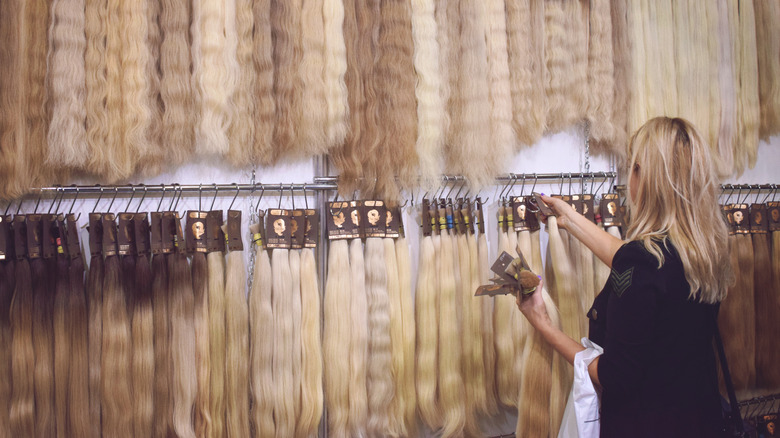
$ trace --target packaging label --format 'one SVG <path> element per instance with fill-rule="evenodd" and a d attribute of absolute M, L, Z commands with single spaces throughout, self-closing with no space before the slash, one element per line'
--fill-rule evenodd
<path fill-rule="evenodd" d="M 612 226 L 623 227 L 623 222 L 622 213 L 620 208 L 620 204 L 618 195 L 614 193 L 608 193 L 603 195 L 600 205 L 600 215 L 601 215 L 604 228 L 607 228 Z"/>
<path fill-rule="evenodd" d="M 312 209 L 308 209 L 304 211 L 305 213 L 305 229 L 304 248 L 316 248 L 319 240 L 320 217 L 318 212 Z"/>
<path fill-rule="evenodd" d="M 227 227 L 227 233 L 226 238 L 227 242 L 227 246 L 230 251 L 243 251 L 243 243 L 241 235 L 241 224 L 242 212 L 237 210 L 229 210 L 227 216 L 228 216 Z"/>
<path fill-rule="evenodd" d="M 512 197 L 510 204 L 513 214 L 514 231 L 518 232 L 521 231 L 530 231 L 530 227 L 528 223 L 528 217 L 531 216 L 528 212 L 528 210 L 525 197 Z"/>
<path fill-rule="evenodd" d="M 51 214 L 41 214 L 41 251 L 43 258 L 48 259 L 54 257 L 57 252 L 57 241 L 60 237 L 58 226 L 56 222 L 56 216 Z"/>
<path fill-rule="evenodd" d="M 197 211 L 187 211 L 186 230 L 186 248 L 188 253 L 199 252 L 207 253 L 207 219 L 208 213 Z"/>
<path fill-rule="evenodd" d="M 11 216 L 4 216 L 0 215 L 0 260 L 12 259 L 13 255 L 13 239 L 11 223 Z"/>
<path fill-rule="evenodd" d="M 266 247 L 272 249 L 276 248 L 285 249 L 290 249 L 292 233 L 290 218 L 291 218 L 291 212 L 287 210 L 275 209 L 270 209 L 267 211 L 266 228 Z"/>
<path fill-rule="evenodd" d="M 151 228 L 150 226 L 151 236 L 150 245 L 152 254 L 163 254 L 163 214 L 160 212 L 152 212 L 151 215 Z"/>
<path fill-rule="evenodd" d="M 143 254 L 148 255 L 150 252 L 150 236 L 149 232 L 150 228 L 147 213 L 136 213 L 133 218 L 134 230 L 134 235 L 137 254 Z"/>
<path fill-rule="evenodd" d="M 485 230 L 484 229 L 484 220 L 483 207 L 483 203 L 480 197 L 476 197 L 477 214 L 476 218 L 478 229 L 480 234 L 484 234 Z"/>
<path fill-rule="evenodd" d="M 162 254 L 171 254 L 175 252 L 176 248 L 177 220 L 176 212 L 163 212 L 161 235 L 162 245 Z"/>
<path fill-rule="evenodd" d="M 386 234 L 386 208 L 383 201 L 379 200 L 367 200 L 363 202 L 361 220 L 364 225 L 364 233 L 365 237 L 373 237 L 384 238 Z"/>
<path fill-rule="evenodd" d="M 79 230 L 77 222 L 76 215 L 71 213 L 67 215 L 67 232 L 68 252 L 71 258 L 77 258 L 81 256 L 79 233 L 78 229 Z"/>
<path fill-rule="evenodd" d="M 136 255 L 135 239 L 134 214 L 132 213 L 120 213 L 119 218 L 117 231 L 118 233 L 118 251 L 119 255 Z"/>
<path fill-rule="evenodd" d="M 306 226 L 305 211 L 301 209 L 291 210 L 291 215 L 289 218 L 291 241 L 291 249 L 302 249 L 304 246 L 306 235 Z"/>
<path fill-rule="evenodd" d="M 102 255 L 102 237 L 103 233 L 102 228 L 102 215 L 99 213 L 90 213 L 88 219 L 89 223 L 88 224 L 89 242 L 90 254 L 93 256 Z"/>
<path fill-rule="evenodd" d="M 328 207 L 327 228 L 329 240 L 335 240 L 350 239 L 358 236 L 357 229 L 349 218 L 350 212 L 349 203 L 345 201 L 329 202 Z"/>
<path fill-rule="evenodd" d="M 27 215 L 27 255 L 30 259 L 42 257 L 42 215 L 38 214 Z"/>
<path fill-rule="evenodd" d="M 117 227 L 115 221 L 115 215 L 111 213 L 105 213 L 102 217 L 102 241 L 103 255 L 107 257 L 117 255 Z"/>
<path fill-rule="evenodd" d="M 206 245 L 208 252 L 224 252 L 225 248 L 225 237 L 221 228 L 224 223 L 223 220 L 223 213 L 220 209 L 208 212 L 206 220 Z M 263 214 L 262 210 L 260 213 Z"/>
<path fill-rule="evenodd" d="M 474 235 L 474 231 L 471 204 L 470 199 L 466 198 L 460 207 L 461 219 L 463 224 L 462 227 L 464 231 L 463 232 L 468 235 Z"/>
<path fill-rule="evenodd" d="M 55 239 L 57 248 L 57 253 L 64 256 L 66 253 L 68 246 L 68 231 L 64 215 L 61 214 L 57 216 L 56 226 L 57 234 Z M 67 257 L 70 257 L 69 253 Z"/>
<path fill-rule="evenodd" d="M 581 205 L 581 213 L 589 220 L 594 223 L 596 223 L 595 214 L 594 197 L 590 194 L 584 194 L 580 196 Z"/>
<path fill-rule="evenodd" d="M 354 238 L 365 238 L 365 224 L 366 222 L 362 213 L 362 201 L 350 201 L 348 209 L 348 220 L 353 228 L 353 232 Z"/>
<path fill-rule="evenodd" d="M 727 207 L 727 214 L 730 218 L 730 222 L 732 225 L 732 230 L 734 234 L 750 234 L 750 221 L 749 206 L 746 204 L 732 204 Z"/>
<path fill-rule="evenodd" d="M 429 199 L 423 199 L 422 203 L 421 220 L 421 224 L 423 236 L 430 236 L 432 233 L 432 228 L 436 220 L 431 218 L 431 207 Z"/>
<path fill-rule="evenodd" d="M 750 207 L 750 225 L 751 233 L 756 234 L 767 234 L 769 230 L 769 221 L 767 209 L 764 204 L 752 204 Z"/>
<path fill-rule="evenodd" d="M 174 228 L 175 232 L 174 239 L 174 244 L 176 252 L 182 254 L 186 253 L 186 246 L 180 217 L 178 212 L 173 212 L 174 216 Z"/>
<path fill-rule="evenodd" d="M 15 215 L 13 219 L 14 245 L 15 254 L 18 261 L 27 256 L 27 238 L 26 215 Z"/>
<path fill-rule="evenodd" d="M 767 204 L 768 211 L 767 214 L 769 222 L 769 230 L 773 232 L 776 231 L 780 231 L 780 202 L 771 202 Z"/>

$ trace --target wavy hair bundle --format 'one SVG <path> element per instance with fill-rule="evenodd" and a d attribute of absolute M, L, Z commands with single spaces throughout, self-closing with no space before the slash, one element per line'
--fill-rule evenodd
<path fill-rule="evenodd" d="M 323 362 L 320 323 L 320 297 L 314 252 L 313 248 L 305 248 L 301 251 L 300 286 L 302 306 L 301 325 L 301 335 L 302 339 L 301 356 L 302 367 L 301 372 L 301 410 L 297 420 L 296 431 L 297 436 L 310 436 L 315 433 L 319 425 L 323 411 Z"/>
<path fill-rule="evenodd" d="M 273 40 L 274 84 L 273 89 L 276 105 L 276 118 L 273 137 L 276 158 L 300 157 L 304 152 L 302 140 L 298 127 L 302 125 L 303 111 L 303 86 L 300 71 L 300 65 L 303 55 L 303 50 L 301 40 L 301 30 L 302 0 L 285 1 L 281 0 L 271 0 L 271 20 Z"/>
<path fill-rule="evenodd" d="M 301 16 L 301 30 L 300 41 L 302 53 L 299 69 L 300 79 L 302 90 L 302 108 L 319 108 L 319 111 L 308 111 L 299 126 L 301 142 L 306 155 L 316 155 L 326 153 L 330 145 L 326 131 L 328 119 L 327 93 L 325 81 L 325 39 L 324 0 L 303 1 Z"/>
<path fill-rule="evenodd" d="M 271 0 L 253 1 L 254 30 L 252 58 L 256 75 L 253 95 L 255 110 L 253 147 L 251 151 L 252 162 L 264 165 L 270 165 L 274 160 L 272 143 L 275 117 L 275 101 L 273 92 L 274 80 L 274 73 L 272 31 L 270 15 Z"/>
<path fill-rule="evenodd" d="M 767 141 L 770 136 L 780 132 L 780 81 L 778 77 L 780 73 L 780 59 L 777 55 L 780 51 L 780 35 L 775 31 L 780 25 L 780 5 L 776 2 L 764 2 L 758 1 L 754 3 L 756 23 L 756 36 L 758 67 L 758 85 L 760 105 L 760 137 Z"/>
<path fill-rule="evenodd" d="M 225 158 L 235 166 L 246 166 L 247 162 L 252 162 L 255 138 L 256 108 L 256 97 L 263 98 L 255 95 L 257 76 L 257 72 L 254 60 L 255 55 L 254 34 L 254 6 L 252 0 L 234 0 L 226 12 L 232 12 L 232 17 L 226 17 L 226 28 L 228 39 L 228 44 L 232 47 L 224 54 L 235 78 L 233 82 L 230 109 L 230 124 L 228 130 L 229 147 Z"/>
<path fill-rule="evenodd" d="M 331 148 L 341 144 L 347 136 L 348 130 L 348 119 L 350 111 L 348 100 L 345 76 L 347 68 L 347 60 L 344 28 L 345 24 L 345 6 L 343 1 L 337 0 L 323 0 L 323 21 L 325 66 L 324 77 L 326 92 L 327 117 L 326 130 L 327 140 Z"/>
<path fill-rule="evenodd" d="M 362 243 L 360 237 L 350 240 L 349 247 L 349 258 L 351 290 L 350 311 L 351 328 L 349 357 L 350 361 L 349 400 L 349 423 L 350 433 L 354 435 L 361 435 L 366 433 L 368 427 L 369 405 L 367 388 L 368 382 L 367 370 L 369 350 L 368 313 L 368 301 L 365 282 L 366 276 L 365 261 Z"/>

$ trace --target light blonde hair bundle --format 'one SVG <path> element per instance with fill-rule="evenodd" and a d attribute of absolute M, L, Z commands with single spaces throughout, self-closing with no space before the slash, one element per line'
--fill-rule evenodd
<path fill-rule="evenodd" d="M 434 430 L 440 427 L 442 419 L 437 400 L 437 381 L 436 374 L 438 366 L 438 280 L 438 272 L 436 268 L 436 254 L 432 236 L 421 237 L 418 276 L 415 296 L 416 352 L 416 359 L 415 376 L 417 401 L 420 417 L 427 426 Z"/>
<path fill-rule="evenodd" d="M 346 240 L 335 240 L 330 243 L 328 259 L 328 274 L 326 282 L 324 300 L 323 350 L 325 394 L 328 412 L 328 433 L 334 437 L 345 438 L 351 436 L 348 428 L 351 370 L 350 350 L 351 346 L 351 322 L 345 315 L 351 315 L 351 281 L 349 261 L 349 247 Z"/>
<path fill-rule="evenodd" d="M 480 374 L 482 363 L 475 361 L 477 349 L 480 357 L 482 353 L 482 345 L 477 343 L 477 339 L 481 340 L 478 329 L 474 331 L 474 322 L 479 327 L 479 319 L 474 320 L 474 315 L 479 310 L 475 308 L 476 302 L 472 303 L 473 295 L 471 291 L 472 282 L 470 256 L 468 244 L 468 237 L 464 234 L 457 234 L 454 243 L 457 248 L 456 256 L 458 265 L 460 283 L 457 292 L 457 299 L 460 310 L 460 326 L 462 349 L 462 358 L 461 367 L 465 392 L 466 426 L 467 430 L 477 432 L 479 431 L 476 420 L 476 416 L 478 400 L 484 400 L 484 373 Z"/>
<path fill-rule="evenodd" d="M 302 305 L 300 291 L 300 251 L 292 248 L 289 252 L 289 260 L 291 287 L 290 287 L 292 303 L 291 311 L 288 318 L 292 321 L 291 342 L 291 358 L 292 388 L 293 412 L 295 420 L 291 425 L 291 430 L 295 431 L 301 410 L 301 397 L 302 389 L 301 385 L 302 365 L 302 338 L 301 333 L 302 313 Z"/>
<path fill-rule="evenodd" d="M 344 29 L 345 21 L 345 8 L 343 0 L 323 0 L 324 61 L 325 65 L 324 76 L 327 111 L 326 136 L 329 147 L 339 146 L 345 139 L 349 130 L 348 119 L 350 111 L 348 100 L 345 76 L 347 68 L 347 58 Z"/>
<path fill-rule="evenodd" d="M 484 299 L 481 304 L 481 330 L 483 338 L 483 356 L 485 375 L 485 384 L 487 415 L 494 415 L 499 411 L 496 384 L 496 352 L 495 348 L 493 318 L 494 304 L 494 300 Z M 479 236 L 477 244 L 478 258 L 478 278 L 479 284 L 488 284 L 488 271 L 489 269 L 487 237 L 485 232 L 481 232 Z"/>
<path fill-rule="evenodd" d="M 411 266 L 409 248 L 406 239 L 403 235 L 395 240 L 395 252 L 397 264 L 400 301 L 400 316 L 402 320 L 403 366 L 404 372 L 397 386 L 397 394 L 402 394 L 403 400 L 403 408 L 401 413 L 408 436 L 415 436 L 417 432 L 417 402 L 415 386 L 415 347 L 416 335 L 414 302 L 412 296 L 412 289 Z"/>
<path fill-rule="evenodd" d="M 169 298 L 170 328 L 169 339 L 171 351 L 171 383 L 172 425 L 175 432 L 178 436 L 189 438 L 195 437 L 193 418 L 193 410 L 198 388 L 197 383 L 196 346 L 195 338 L 191 335 L 194 331 L 194 294 L 190 268 L 186 256 L 182 253 L 176 253 L 169 256 Z"/>
<path fill-rule="evenodd" d="M 275 71 L 273 91 L 276 103 L 276 119 L 273 137 L 276 157 L 299 157 L 303 152 L 300 133 L 298 129 L 303 116 L 303 91 L 299 68 L 303 54 L 300 31 L 302 8 L 302 0 L 271 0 L 271 21 L 273 36 L 273 58 Z"/>
<path fill-rule="evenodd" d="M 302 88 L 301 103 L 302 108 L 320 108 L 322 111 L 307 111 L 299 126 L 301 143 L 306 155 L 317 155 L 327 152 L 329 146 L 326 129 L 328 120 L 327 92 L 325 82 L 325 57 L 324 0 L 312 0 L 303 2 L 301 14 L 300 36 L 302 55 L 300 68 L 300 79 Z"/>
<path fill-rule="evenodd" d="M 360 238 L 350 240 L 349 246 L 349 256 L 351 291 L 350 310 L 351 327 L 350 332 L 350 348 L 349 352 L 350 364 L 349 397 L 349 426 L 350 434 L 354 436 L 367 433 L 369 412 L 369 404 L 367 388 L 367 372 L 369 348 L 368 316 L 368 299 L 366 293 L 366 273 L 363 246 Z"/>
<path fill-rule="evenodd" d="M 500 296 L 495 298 L 494 302 L 493 325 L 496 356 L 496 388 L 499 401 L 505 406 L 516 406 L 517 388 L 517 383 L 514 372 L 514 362 L 520 359 L 515 351 L 514 336 L 511 323 L 514 302 L 512 296 Z M 497 256 L 504 252 L 512 253 L 508 232 L 504 228 L 504 207 L 499 206 L 499 221 Z"/>
<path fill-rule="evenodd" d="M 572 4 L 580 2 L 569 2 L 557 0 L 545 2 L 545 16 L 545 90 L 547 102 L 546 124 L 548 132 L 556 132 L 567 128 L 577 120 L 577 109 L 569 94 L 573 92 L 574 69 L 576 62 L 574 52 L 566 35 L 570 32 L 575 35 L 574 29 L 567 29 L 567 25 L 576 24 L 567 17 L 567 9 L 573 8 Z"/>
<path fill-rule="evenodd" d="M 86 140 L 89 154 L 85 164 L 91 173 L 103 176 L 107 165 L 107 158 L 105 154 L 108 138 L 108 115 L 106 109 L 106 98 L 108 93 L 106 49 L 108 3 L 100 0 L 87 0 L 85 4 L 85 33 L 86 39 L 85 62 L 85 77 L 86 83 L 84 104 L 86 116 Z"/>
<path fill-rule="evenodd" d="M 252 58 L 256 75 L 254 92 L 253 96 L 255 107 L 255 123 L 252 155 L 252 162 L 264 165 L 268 165 L 272 163 L 274 157 L 272 145 L 275 116 L 275 100 L 273 95 L 274 75 L 272 32 L 270 13 L 271 0 L 258 0 L 253 2 L 254 29 Z"/>
<path fill-rule="evenodd" d="M 225 265 L 224 255 L 222 251 L 210 251 L 206 257 L 208 272 L 208 303 L 209 337 L 210 378 L 209 387 L 209 408 L 212 421 L 208 424 L 207 437 L 220 437 L 225 435 L 225 374 L 226 364 L 225 360 L 226 350 Z"/>
<path fill-rule="evenodd" d="M 293 312 L 293 296 L 289 254 L 289 250 L 276 248 L 272 254 L 273 294 L 274 347 L 273 362 L 274 390 L 271 395 L 273 401 L 275 425 L 275 436 L 279 438 L 293 436 L 295 427 L 295 408 L 293 366 L 294 356 L 293 339 L 294 335 Z"/>
<path fill-rule="evenodd" d="M 612 120 L 614 105 L 614 69 L 612 35 L 612 25 L 609 0 L 595 0 L 590 3 L 589 24 L 588 69 L 588 106 L 587 119 L 590 125 L 590 136 L 595 140 L 594 145 L 602 145 L 612 142 L 614 138 Z M 608 152 L 607 148 L 601 152 Z"/>
<path fill-rule="evenodd" d="M 249 398 L 247 390 L 249 386 L 249 364 L 247 360 L 249 356 L 249 325 L 248 304 L 245 293 L 245 284 L 246 272 L 243 251 L 231 250 L 226 257 L 225 309 L 226 345 L 225 352 L 225 388 L 226 414 L 225 421 L 227 436 L 249 436 Z M 222 231 L 227 230 L 225 224 Z"/>
<path fill-rule="evenodd" d="M 191 261 L 192 273 L 192 284 L 194 301 L 193 316 L 195 343 L 195 361 L 197 381 L 197 390 L 194 407 L 194 423 L 196 436 L 206 436 L 209 430 L 211 430 L 212 414 L 210 410 L 210 385 L 211 381 L 210 376 L 211 367 L 210 350 L 210 328 L 208 278 L 207 256 L 202 252 L 194 252 Z"/>
<path fill-rule="evenodd" d="M 767 141 L 770 136 L 780 133 L 780 79 L 777 78 L 780 74 L 780 35 L 776 31 L 780 23 L 780 6 L 777 2 L 755 1 L 754 3 L 756 22 L 756 35 L 759 81 L 758 85 L 760 105 L 760 138 Z"/>
<path fill-rule="evenodd" d="M 323 413 L 323 368 L 322 345 L 320 325 L 320 296 L 316 268 L 314 249 L 304 248 L 301 252 L 301 285 L 302 317 L 301 328 L 302 344 L 301 411 L 297 419 L 296 432 L 297 436 L 310 436 L 315 435 Z"/>
<path fill-rule="evenodd" d="M 273 369 L 274 333 L 272 299 L 272 269 L 269 255 L 262 245 L 262 241 L 255 239 L 255 262 L 254 277 L 251 285 L 249 297 L 250 349 L 250 423 L 257 436 L 265 438 L 274 436 L 273 399 L 267 395 L 274 393 Z M 261 224 L 254 224 L 249 228 L 253 235 L 260 233 Z"/>
<path fill-rule="evenodd" d="M 494 172 L 501 170 L 503 166 L 509 159 L 516 147 L 517 140 L 513 124 L 513 101 L 511 92 L 510 75 L 508 60 L 507 18 L 505 10 L 505 2 L 501 0 L 489 0 L 483 3 L 483 20 L 485 21 L 486 47 L 488 62 L 488 80 L 490 95 L 491 112 L 490 116 L 492 153 L 487 155 L 493 160 L 491 167 Z"/>
<path fill-rule="evenodd" d="M 742 173 L 745 164 L 751 168 L 756 165 L 759 139 L 760 115 L 759 86 L 756 35 L 756 26 L 753 2 L 746 0 L 739 0 L 738 13 L 739 26 L 737 42 L 739 44 L 738 51 L 739 62 L 738 67 L 740 88 L 738 94 L 738 143 L 734 144 L 739 148 L 736 153 L 740 158 L 735 157 L 735 166 L 738 174 Z"/>
<path fill-rule="evenodd" d="M 257 77 L 256 67 L 253 61 L 255 45 L 253 31 L 254 20 L 252 0 L 235 0 L 234 17 L 230 21 L 234 23 L 231 32 L 231 38 L 235 40 L 235 58 L 228 60 L 233 66 L 236 77 L 231 100 L 231 117 L 228 131 L 229 147 L 226 157 L 234 166 L 241 167 L 252 161 L 255 137 L 255 93 Z"/>
<path fill-rule="evenodd" d="M 387 292 L 389 299 L 389 330 L 392 359 L 391 376 L 395 385 L 395 392 L 389 407 L 389 425 L 386 433 L 396 433 L 400 436 L 408 436 L 405 419 L 406 401 L 408 394 L 404 392 L 404 386 L 408 372 L 405 359 L 403 325 L 403 316 L 401 298 L 400 281 L 395 243 L 393 238 L 385 237 L 382 241 L 385 256 L 387 283 Z"/>
<path fill-rule="evenodd" d="M 462 292 L 464 299 L 464 306 L 470 306 L 470 318 L 466 321 L 464 309 L 464 331 L 470 331 L 471 347 L 470 356 L 466 360 L 471 362 L 471 367 L 474 373 L 471 379 L 470 399 L 476 412 L 487 416 L 491 415 L 493 407 L 489 401 L 489 396 L 486 389 L 491 387 L 486 383 L 486 365 L 484 357 L 485 341 L 483 337 L 483 307 L 487 300 L 473 296 L 480 284 L 479 267 L 478 243 L 476 237 L 472 232 L 465 237 L 469 276 L 470 281 L 468 287 L 464 282 L 464 288 Z M 462 267 L 466 262 L 466 258 L 462 258 Z"/>

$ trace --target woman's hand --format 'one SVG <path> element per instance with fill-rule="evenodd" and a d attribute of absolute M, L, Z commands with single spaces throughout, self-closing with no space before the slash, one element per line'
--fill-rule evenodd
<path fill-rule="evenodd" d="M 577 214 L 577 212 L 573 209 L 571 205 L 561 199 L 548 196 L 542 195 L 542 199 L 554 212 L 557 218 L 557 223 L 559 228 L 566 229 L 572 214 Z M 546 217 L 543 222 L 546 224 Z"/>
<path fill-rule="evenodd" d="M 543 281 L 541 281 L 537 287 L 535 292 L 529 296 L 525 296 L 518 292 L 516 300 L 518 308 L 535 328 L 538 328 L 540 324 L 550 323 L 550 319 L 545 306 L 542 294 Z"/>

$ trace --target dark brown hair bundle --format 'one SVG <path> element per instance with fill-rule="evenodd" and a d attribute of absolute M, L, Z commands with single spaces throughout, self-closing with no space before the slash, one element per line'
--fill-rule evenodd
<path fill-rule="evenodd" d="M 780 299 L 777 298 L 780 291 L 773 287 L 773 264 L 779 263 L 771 258 L 772 253 L 768 223 L 770 219 L 767 210 L 763 204 L 753 204 L 750 211 L 751 223 L 751 232 L 754 254 L 755 324 L 755 362 L 756 388 L 761 389 L 767 389 L 776 390 L 780 388 L 780 369 L 777 365 L 780 355 L 775 347 L 777 336 L 779 326 L 777 312 L 780 308 Z"/>
<path fill-rule="evenodd" d="M 9 417 L 11 431 L 14 436 L 34 437 L 35 423 L 34 374 L 35 357 L 33 346 L 33 302 L 31 269 L 27 256 L 26 217 L 17 214 L 14 218 L 14 238 L 17 260 L 15 264 L 15 284 L 10 313 L 10 321 L 12 329 L 11 361 L 11 372 L 13 380 L 12 396 Z"/>
<path fill-rule="evenodd" d="M 770 310 L 775 312 L 771 321 L 771 325 L 766 328 L 762 335 L 765 333 L 770 334 L 769 338 L 772 339 L 771 334 L 780 332 L 780 318 L 776 318 L 777 312 L 780 312 L 780 294 L 776 292 L 780 291 L 780 230 L 776 230 L 771 233 L 772 237 L 772 271 L 773 281 L 771 290 L 774 291 L 772 302 L 769 304 Z M 768 373 L 763 376 L 764 383 L 768 387 L 776 388 L 780 387 L 780 369 L 774 367 Z M 771 354 L 777 354 L 778 350 L 773 346 L 769 352 Z"/>

